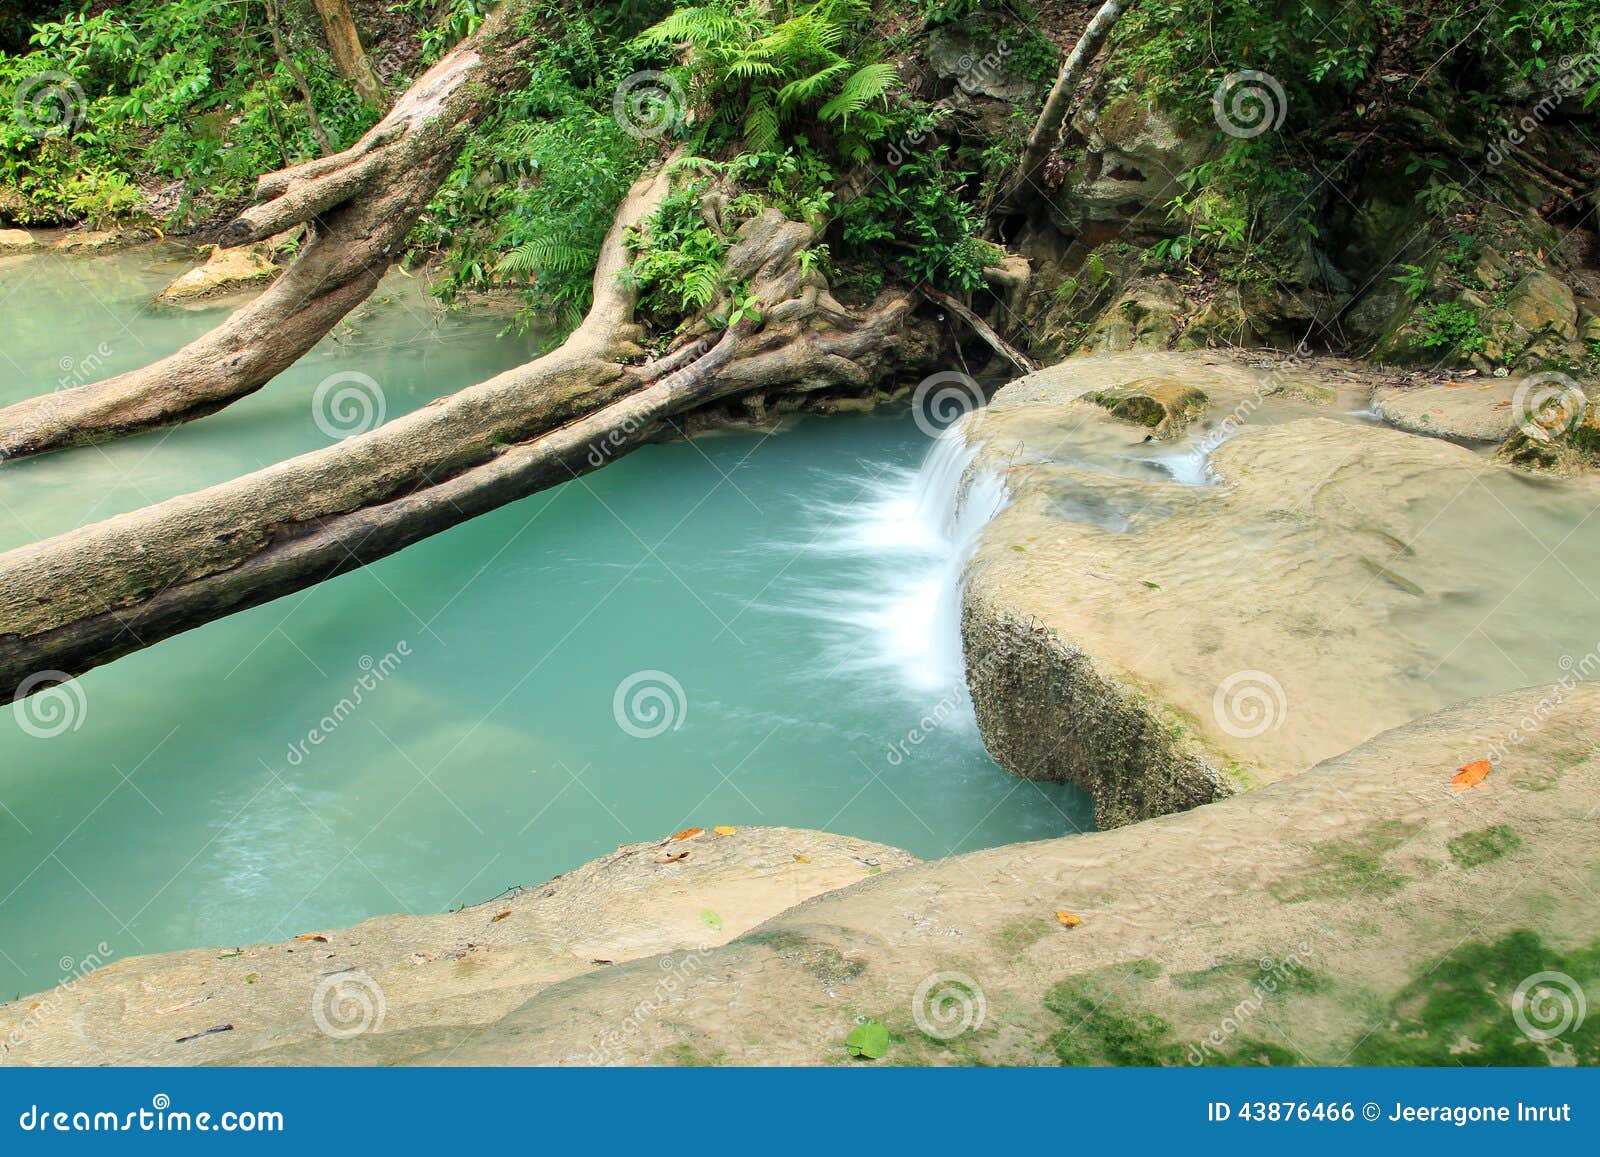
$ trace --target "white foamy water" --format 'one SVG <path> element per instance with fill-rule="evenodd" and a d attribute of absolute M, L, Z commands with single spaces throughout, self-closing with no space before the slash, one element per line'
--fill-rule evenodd
<path fill-rule="evenodd" d="M 866 476 L 835 476 L 832 489 L 849 497 L 819 505 L 807 552 L 854 559 L 848 584 L 806 589 L 786 608 L 820 621 L 822 640 L 821 658 L 828 670 L 875 671 L 885 677 L 885 690 L 931 704 L 937 696 L 954 695 L 965 704 L 964 663 L 960 635 L 962 576 L 982 527 L 1003 507 L 1006 497 L 1002 480 L 992 472 L 971 469 L 977 452 L 957 422 L 932 444 L 919 470 L 888 469 Z"/>

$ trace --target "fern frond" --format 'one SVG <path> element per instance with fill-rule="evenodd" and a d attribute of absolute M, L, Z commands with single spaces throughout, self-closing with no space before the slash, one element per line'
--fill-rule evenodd
<path fill-rule="evenodd" d="M 861 110 L 874 101 L 884 97 L 897 79 L 897 72 L 892 64 L 877 63 L 863 66 L 845 81 L 838 94 L 818 111 L 818 119 L 824 122 L 834 121 L 847 122 L 850 115 Z"/>
<path fill-rule="evenodd" d="M 780 110 L 772 101 L 769 93 L 763 90 L 753 96 L 747 109 L 743 127 L 743 132 L 747 145 L 756 152 L 765 152 L 777 143 L 780 131 Z"/>
<path fill-rule="evenodd" d="M 536 238 L 516 246 L 501 257 L 494 267 L 495 274 L 521 277 L 579 272 L 592 266 L 598 256 L 594 252 L 549 238 Z"/>

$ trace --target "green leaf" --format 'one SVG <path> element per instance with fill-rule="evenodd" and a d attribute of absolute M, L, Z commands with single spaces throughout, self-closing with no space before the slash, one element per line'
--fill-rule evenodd
<path fill-rule="evenodd" d="M 700 914 L 700 918 L 703 923 L 711 929 L 720 931 L 723 927 L 724 922 L 720 915 L 714 911 L 709 909 L 703 909 Z"/>
<path fill-rule="evenodd" d="M 884 1024 L 873 1019 L 868 1019 L 851 1031 L 845 1042 L 851 1056 L 875 1060 L 885 1055 L 888 1050 L 890 1042 L 889 1030 Z"/>

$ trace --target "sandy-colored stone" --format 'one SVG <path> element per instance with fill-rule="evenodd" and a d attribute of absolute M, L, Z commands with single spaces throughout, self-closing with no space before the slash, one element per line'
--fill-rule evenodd
<path fill-rule="evenodd" d="M 1473 443 L 1499 444 L 1516 428 L 1511 404 L 1518 381 L 1511 378 L 1469 377 L 1447 383 L 1379 388 L 1374 395 L 1374 407 L 1390 425 L 1407 432 Z"/>
<path fill-rule="evenodd" d="M 901 869 L 803 904 L 683 968 L 680 956 L 642 960 L 548 987 L 491 1024 L 431 1026 L 337 1042 L 320 1036 L 249 1056 L 250 1063 L 593 1064 L 851 1064 L 844 1038 L 868 1016 L 891 1028 L 891 1050 L 878 1064 L 1498 1063 L 1598 1063 L 1600 1032 L 1591 1021 L 1540 1041 L 1519 1030 L 1512 1009 L 1513 992 L 1540 971 L 1566 972 L 1592 1003 L 1600 990 L 1592 900 L 1600 879 L 1600 831 L 1591 818 L 1600 783 L 1600 689 L 1590 684 L 1540 688 L 1473 702 L 1396 730 L 1288 782 L 1178 815 L 1108 832 L 1005 847 Z M 1455 792 L 1449 782 L 1458 765 L 1487 756 L 1495 767 L 1479 787 Z M 1463 983 L 1477 999 L 1458 1020 Z M 1058 911 L 1082 921 L 1066 928 Z"/>
<path fill-rule="evenodd" d="M 270 246 L 264 243 L 232 249 L 213 248 L 203 263 L 179 276 L 157 295 L 157 302 L 173 304 L 209 298 L 224 293 L 261 286 L 271 281 L 281 270 L 273 260 Z"/>
<path fill-rule="evenodd" d="M 4 228 L 0 230 L 0 253 L 10 253 L 23 252 L 37 248 L 39 242 L 27 231 L 22 229 Z"/>
<path fill-rule="evenodd" d="M 0 1064 L 202 1064 L 239 1059 L 278 1045 L 305 1047 L 366 1017 L 373 1032 L 351 1051 L 391 1033 L 442 1024 L 483 1024 L 513 1009 L 544 985 L 667 951 L 685 953 L 683 967 L 692 969 L 703 952 L 812 897 L 916 861 L 900 850 L 843 836 L 786 828 L 750 828 L 626 847 L 539 886 L 445 915 L 378 917 L 317 940 L 195 950 L 118 960 L 55 990 L 0 1007 Z M 233 1029 L 179 1042 L 225 1023 Z"/>
<path fill-rule="evenodd" d="M 970 431 L 984 445 L 978 463 L 1004 472 L 1012 502 L 983 531 L 969 570 L 963 621 L 970 684 L 986 745 L 1004 767 L 1031 778 L 1073 782 L 1093 795 L 1100 827 L 1129 823 L 1295 774 L 1381 732 L 1488 689 L 1477 670 L 1435 677 L 1435 669 L 1514 588 L 1537 609 L 1526 534 L 1504 542 L 1472 538 L 1472 503 L 1518 502 L 1511 475 L 1483 456 L 1449 441 L 1414 436 L 1297 401 L 1283 379 L 1316 371 L 1313 365 L 1278 374 L 1170 354 L 1162 359 L 1077 359 L 1004 388 Z M 1139 449 L 1146 435 L 1081 400 L 1122 376 L 1154 372 L 1194 385 L 1212 398 L 1211 412 L 1196 431 L 1201 444 L 1165 451 L 1168 466 L 1198 482 L 1204 446 L 1244 422 L 1209 458 L 1220 485 L 1181 484 Z M 1600 499 L 1593 483 L 1575 481 L 1539 500 L 1585 511 Z"/>

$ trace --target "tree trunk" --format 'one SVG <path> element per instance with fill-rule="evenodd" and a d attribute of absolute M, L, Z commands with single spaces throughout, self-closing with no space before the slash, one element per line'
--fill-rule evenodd
<path fill-rule="evenodd" d="M 744 225 L 726 259 L 729 284 L 749 284 L 763 315 L 719 331 L 701 323 L 664 357 L 639 365 L 634 291 L 619 276 L 629 260 L 624 236 L 658 205 L 670 181 L 662 173 L 638 181 L 618 212 L 596 267 L 593 309 L 557 351 L 358 436 L 246 476 L 0 555 L 0 694 L 29 693 L 201 624 L 316 584 L 508 502 L 597 468 L 660 433 L 666 419 L 740 392 L 872 386 L 885 371 L 911 307 L 911 294 L 887 294 L 863 312 L 851 312 L 833 299 L 819 273 L 802 270 L 798 254 L 816 239 L 813 230 L 773 211 Z"/>
<path fill-rule="evenodd" d="M 281 33 L 275 0 L 267 0 L 265 12 L 275 56 L 294 81 L 301 92 L 311 130 L 317 140 L 323 156 L 328 156 L 335 151 L 321 122 L 308 81 L 290 53 Z"/>
<path fill-rule="evenodd" d="M 262 200 L 225 228 L 219 243 L 228 248 L 262 240 L 304 221 L 312 235 L 294 263 L 265 293 L 194 343 L 148 366 L 99 382 L 28 399 L 0 409 L 0 459 L 99 441 L 204 416 L 254 392 L 303 355 L 372 292 L 452 166 L 472 126 L 486 114 L 495 94 L 521 81 L 536 38 L 517 35 L 526 0 L 505 0 L 475 32 L 418 79 L 389 113 L 350 149 L 261 177 L 256 191 Z"/>
<path fill-rule="evenodd" d="M 350 81 L 361 97 L 370 107 L 382 111 L 387 108 L 387 97 L 384 87 L 372 67 L 360 40 L 357 28 L 346 0 L 312 0 L 313 6 L 321 18 L 332 57 L 341 76 Z"/>
<path fill-rule="evenodd" d="M 1038 180 L 1047 158 L 1058 142 L 1070 107 L 1071 98 L 1088 66 L 1097 56 L 1115 24 L 1132 0 L 1106 0 L 1089 23 L 1072 52 L 1064 63 L 1030 135 L 1023 155 L 1008 181 L 995 211 L 996 216 L 1012 212 L 1032 194 L 1039 191 Z"/>

